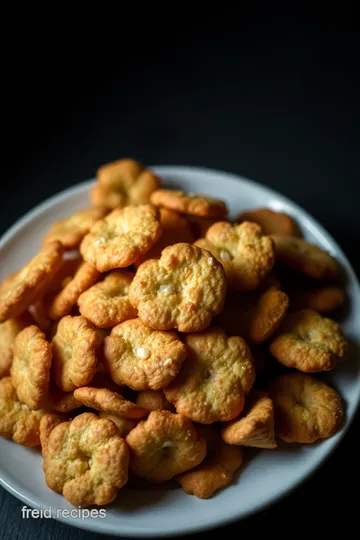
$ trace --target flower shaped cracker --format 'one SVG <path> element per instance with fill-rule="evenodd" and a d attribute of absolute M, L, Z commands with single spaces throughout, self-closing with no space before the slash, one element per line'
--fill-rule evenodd
<path fill-rule="evenodd" d="M 79 246 L 83 238 L 90 230 L 94 223 L 103 217 L 105 213 L 104 209 L 98 208 L 90 208 L 77 211 L 72 215 L 61 220 L 54 222 L 43 240 L 44 245 L 55 240 L 60 241 L 66 249 L 73 249 Z"/>
<path fill-rule="evenodd" d="M 110 328 L 126 320 L 136 317 L 137 311 L 131 304 L 129 298 L 129 288 L 135 274 L 125 270 L 120 270 L 111 272 L 100 282 L 88 289 L 78 298 L 78 302 L 80 313 L 93 323 L 97 328 Z"/>
<path fill-rule="evenodd" d="M 158 390 L 168 385 L 177 375 L 186 356 L 186 348 L 175 332 L 166 332 L 153 330 L 137 319 L 133 319 L 124 322 L 115 327 L 110 334 L 104 341 L 103 362 L 112 379 L 119 384 L 125 384 L 136 390 Z"/>
<path fill-rule="evenodd" d="M 151 203 L 158 207 L 162 207 L 182 213 L 187 214 L 205 217 L 209 217 L 224 218 L 227 213 L 227 208 L 224 201 L 201 194 L 188 193 L 181 191 L 162 189 L 160 189 L 153 192 L 150 197 Z"/>
<path fill-rule="evenodd" d="M 175 405 L 176 411 L 200 423 L 208 424 L 218 421 L 224 421 L 233 419 L 241 412 L 244 406 L 245 396 L 250 391 L 255 379 L 255 372 L 250 351 L 244 340 L 239 337 L 232 337 L 228 338 L 222 329 L 214 327 L 200 333 L 186 335 L 185 340 L 188 351 L 188 356 L 179 375 L 164 391 L 166 398 Z"/>
<path fill-rule="evenodd" d="M 120 208 L 130 204 L 144 204 L 149 202 L 149 197 L 152 192 L 160 187 L 160 179 L 151 171 L 145 168 L 139 163 L 133 160 L 127 159 L 123 159 L 102 166 L 98 169 L 97 174 L 98 183 L 92 188 L 90 196 L 94 205 L 111 209 Z"/>
<path fill-rule="evenodd" d="M 89 383 L 95 375 L 98 363 L 98 359 L 100 342 L 100 337 L 91 323 L 81 316 L 72 317 L 68 316 L 62 318 L 59 322 L 56 333 L 52 340 L 53 362 L 52 370 L 53 378 L 57 386 L 63 391 L 68 392 L 85 385 Z"/>
<path fill-rule="evenodd" d="M 127 267 L 134 263 L 140 256 L 148 251 L 161 235 L 161 229 L 158 210 L 150 205 L 144 205 L 136 206 L 132 205 L 121 209 L 116 209 L 94 225 L 81 243 L 80 250 L 84 260 L 99 271 L 104 272 L 114 269 Z"/>
<path fill-rule="evenodd" d="M 22 330 L 16 337 L 14 345 L 14 356 L 11 368 L 12 381 L 16 389 L 19 400 L 24 403 L 30 408 L 34 410 L 38 410 L 45 406 L 49 386 L 50 372 L 52 357 L 51 347 L 46 338 L 45 334 L 34 324 Z"/>
<path fill-rule="evenodd" d="M 138 269 L 130 288 L 129 295 L 132 305 L 137 308 L 139 317 L 145 324 L 154 329 L 163 330 L 177 329 L 182 332 L 194 332 L 202 330 L 210 324 L 212 317 L 222 310 L 226 291 L 226 281 L 223 268 L 210 253 L 197 247 L 184 243 L 179 243 L 164 249 L 159 260 L 150 260 L 143 263 Z"/>
<path fill-rule="evenodd" d="M 43 468 L 45 473 L 46 482 L 49 488 L 64 495 L 67 500 L 75 506 L 87 507 L 93 505 L 101 506 L 111 503 L 116 497 L 118 490 L 127 482 L 128 474 L 129 451 L 125 442 L 120 436 L 115 425 L 111 421 L 104 418 L 99 418 L 93 413 L 83 413 L 69 422 L 64 422 L 58 425 L 52 430 L 48 439 Z"/>
<path fill-rule="evenodd" d="M 27 405 L 20 402 L 15 389 L 12 383 L 11 377 L 5 377 L 0 380 L 0 436 L 14 440 L 18 444 L 31 447 L 35 447 L 40 445 L 39 430 L 39 426 L 41 418 L 45 414 L 46 410 L 31 411 Z"/>
<path fill-rule="evenodd" d="M 206 442 L 198 433 L 190 420 L 184 416 L 166 411 L 152 411 L 146 420 L 142 421 L 127 435 L 126 440 L 130 448 L 130 467 L 136 475 L 155 483 L 160 483 L 169 480 L 175 476 L 198 465 L 204 458 L 206 454 Z"/>
<path fill-rule="evenodd" d="M 324 382 L 312 376 L 294 372 L 285 374 L 278 377 L 271 382 L 269 388 L 269 394 L 274 403 L 275 415 L 275 427 L 277 436 L 289 443 L 312 443 L 318 440 L 332 436 L 340 428 L 343 418 L 343 410 L 341 397 L 335 390 Z"/>
<path fill-rule="evenodd" d="M 254 223 L 246 222 L 239 225 L 233 225 L 227 222 L 217 222 L 207 230 L 206 239 L 201 239 L 195 242 L 196 245 L 211 252 L 224 267 L 228 282 L 229 290 L 246 291 L 252 290 L 258 287 L 263 279 L 268 275 L 272 268 L 275 260 L 275 255 L 273 245 L 271 238 L 263 235 L 260 226 Z"/>
<path fill-rule="evenodd" d="M 247 398 L 244 412 L 240 417 L 224 424 L 222 430 L 222 437 L 225 442 L 234 445 L 273 449 L 277 446 L 275 439 L 274 422 L 274 409 L 272 401 L 265 392 L 257 390 L 252 390 Z"/>
<path fill-rule="evenodd" d="M 0 286 L 0 323 L 20 315 L 30 306 L 36 296 L 41 295 L 41 290 L 46 287 L 51 277 L 58 269 L 62 263 L 62 256 L 64 248 L 60 242 L 55 241 L 44 246 L 36 256 L 32 259 L 20 270 L 14 273 L 4 280 Z"/>
<path fill-rule="evenodd" d="M 345 358 L 347 351 L 347 343 L 343 336 L 341 328 L 338 323 L 330 319 L 323 317 L 313 310 L 307 309 L 288 314 L 280 327 L 277 335 L 270 345 L 270 351 L 275 358 L 284 365 L 291 368 L 295 368 L 304 372 L 312 372 L 327 371 L 333 369 L 337 363 Z"/>

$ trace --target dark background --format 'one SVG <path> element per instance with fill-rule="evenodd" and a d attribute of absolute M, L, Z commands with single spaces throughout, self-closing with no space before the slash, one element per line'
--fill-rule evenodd
<path fill-rule="evenodd" d="M 66 187 L 93 177 L 99 164 L 123 157 L 132 157 L 146 164 L 179 164 L 212 167 L 240 174 L 282 192 L 303 207 L 319 220 L 341 245 L 359 275 L 360 190 L 359 173 L 360 124 L 359 91 L 359 34 L 352 30 L 340 31 L 317 24 L 255 24 L 251 19 L 238 21 L 231 27 L 222 27 L 216 18 L 187 29 L 155 19 L 142 24 L 137 21 L 125 35 L 126 20 L 122 21 L 118 48 L 86 47 L 57 52 L 46 47 L 24 47 L 19 56 L 13 55 L 3 59 L 5 98 L 2 103 L 3 133 L 6 142 L 1 195 L 0 233 L 33 206 Z M 325 536 L 346 525 L 347 538 L 358 538 L 358 500 L 347 491 L 360 476 L 356 431 L 360 428 L 359 415 L 339 448 L 323 467 L 297 491 L 271 508 L 253 517 L 218 531 L 222 534 L 268 535 L 271 530 L 281 537 L 294 532 L 312 537 L 319 532 Z M 47 520 L 21 520 L 21 503 L 1 489 L 0 494 L 0 536 L 5 539 L 92 538 L 96 536 Z"/>

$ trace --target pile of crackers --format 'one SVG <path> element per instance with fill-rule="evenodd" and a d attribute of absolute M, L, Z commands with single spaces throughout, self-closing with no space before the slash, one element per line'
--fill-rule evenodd
<path fill-rule="evenodd" d="M 44 236 L 42 247 L 24 267 L 4 279 L 0 287 L 0 434 L 22 445 L 41 448 L 46 484 L 76 506 L 107 505 L 115 499 L 120 488 L 139 479 L 158 484 L 174 479 L 186 493 L 205 499 L 227 486 L 243 462 L 244 448 L 253 447 L 276 451 L 279 439 L 288 443 L 310 443 L 332 436 L 343 425 L 343 406 L 340 394 L 321 379 L 320 372 L 332 370 L 347 357 L 347 343 L 335 318 L 346 297 L 340 280 L 341 266 L 332 255 L 304 240 L 299 227 L 291 216 L 265 208 L 251 209 L 230 220 L 225 201 L 204 195 L 166 189 L 157 175 L 134 160 L 123 159 L 100 167 L 86 208 L 53 224 Z"/>

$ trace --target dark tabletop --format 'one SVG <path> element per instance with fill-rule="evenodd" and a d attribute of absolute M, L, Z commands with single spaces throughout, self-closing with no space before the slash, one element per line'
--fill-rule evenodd
<path fill-rule="evenodd" d="M 85 48 L 62 52 L 25 48 L 19 57 L 5 60 L 6 99 L 2 101 L 3 130 L 8 146 L 4 158 L 6 165 L 1 185 L 0 231 L 4 232 L 13 222 L 38 203 L 68 186 L 92 177 L 100 164 L 122 157 L 133 157 L 147 164 L 179 164 L 211 167 L 241 174 L 285 194 L 312 214 L 339 241 L 359 276 L 360 191 L 359 172 L 360 124 L 358 59 L 360 35 L 350 32 L 335 32 L 317 25 L 272 26 L 249 23 L 224 30 L 213 20 L 203 27 L 167 30 L 160 19 L 157 25 L 140 25 L 134 37 L 120 40 L 118 48 Z M 250 534 L 260 538 L 273 531 L 282 538 L 296 532 L 311 538 L 319 532 L 325 537 L 346 524 L 347 538 L 358 538 L 358 498 L 349 494 L 359 474 L 357 435 L 360 425 L 359 415 L 338 449 L 315 475 L 288 497 L 262 513 L 218 531 L 219 534 Z M 48 520 L 21 520 L 21 503 L 0 488 L 0 537 L 13 540 L 52 539 L 68 538 L 80 540 L 97 536 Z"/>

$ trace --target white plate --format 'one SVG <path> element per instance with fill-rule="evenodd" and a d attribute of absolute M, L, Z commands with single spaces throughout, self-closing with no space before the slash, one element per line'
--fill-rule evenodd
<path fill-rule="evenodd" d="M 233 215 L 244 209 L 266 205 L 276 210 L 282 210 L 294 216 L 300 224 L 306 238 L 328 250 L 340 260 L 346 273 L 348 294 L 351 299 L 351 305 L 343 323 L 343 328 L 350 343 L 350 357 L 347 363 L 327 375 L 327 379 L 339 390 L 346 403 L 346 424 L 335 436 L 318 444 L 305 446 L 285 445 L 274 451 L 260 450 L 240 472 L 230 486 L 209 500 L 200 500 L 183 493 L 181 489 L 166 490 L 160 487 L 150 491 L 121 489 L 116 503 L 108 507 L 106 519 L 60 519 L 66 523 L 96 532 L 135 537 L 156 537 L 194 532 L 225 524 L 252 514 L 274 502 L 296 487 L 326 459 L 342 438 L 353 417 L 360 398 L 359 340 L 360 318 L 360 289 L 354 272 L 340 248 L 327 232 L 303 210 L 281 195 L 249 180 L 226 173 L 196 168 L 165 167 L 153 167 L 164 179 L 168 186 L 181 188 L 193 192 L 202 192 L 225 199 Z M 92 182 L 86 182 L 69 189 L 46 201 L 24 217 L 7 232 L 0 244 L 1 266 L 1 279 L 25 263 L 39 249 L 42 237 L 52 222 L 88 204 L 88 191 Z M 63 497 L 49 490 L 45 484 L 41 457 L 37 451 L 27 449 L 0 438 L 0 462 L 1 484 L 10 492 L 30 507 L 51 508 L 53 513 L 58 509 L 72 508 Z"/>

